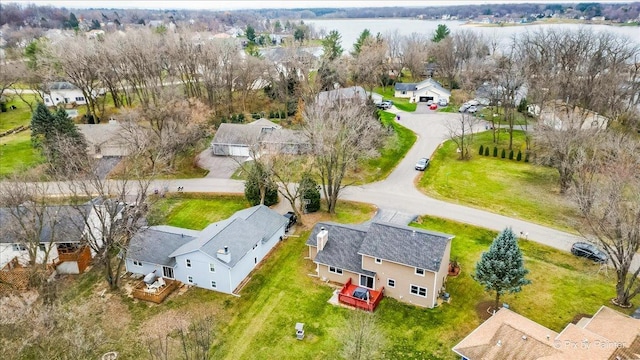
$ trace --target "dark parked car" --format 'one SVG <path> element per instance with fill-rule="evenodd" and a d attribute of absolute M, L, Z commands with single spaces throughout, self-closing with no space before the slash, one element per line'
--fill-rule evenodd
<path fill-rule="evenodd" d="M 422 158 L 416 163 L 415 168 L 415 170 L 424 171 L 429 165 L 429 158 Z"/>
<path fill-rule="evenodd" d="M 285 230 L 286 230 L 287 233 L 291 227 L 296 224 L 297 220 L 297 218 L 294 212 L 290 211 L 283 215 L 283 216 L 288 219 L 288 222 Z"/>
<path fill-rule="evenodd" d="M 608 261 L 608 256 L 602 251 L 593 245 L 588 243 L 582 242 L 578 242 L 573 244 L 571 251 L 572 254 L 577 256 L 584 257 L 599 263 L 604 263 Z"/>

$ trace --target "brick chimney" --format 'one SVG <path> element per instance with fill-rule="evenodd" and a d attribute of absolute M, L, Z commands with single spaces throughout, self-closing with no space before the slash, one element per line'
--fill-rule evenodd
<path fill-rule="evenodd" d="M 328 231 L 323 227 L 321 227 L 321 231 L 317 234 L 317 251 L 319 252 L 323 250 L 323 249 L 326 245 L 328 241 Z"/>
<path fill-rule="evenodd" d="M 217 252 L 217 258 L 226 263 L 229 263 L 231 259 L 231 256 L 227 245 L 223 249 L 219 249 Z"/>

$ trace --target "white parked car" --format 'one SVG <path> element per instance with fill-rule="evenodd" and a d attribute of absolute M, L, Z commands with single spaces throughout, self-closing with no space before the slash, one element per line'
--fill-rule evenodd
<path fill-rule="evenodd" d="M 478 109 L 477 110 L 477 106 L 473 105 L 471 105 L 467 110 L 468 113 L 476 113 Z"/>
<path fill-rule="evenodd" d="M 439 99 L 437 104 L 439 104 L 437 105 L 443 107 L 448 105 L 448 101 L 446 99 L 442 98 L 440 99 Z"/>

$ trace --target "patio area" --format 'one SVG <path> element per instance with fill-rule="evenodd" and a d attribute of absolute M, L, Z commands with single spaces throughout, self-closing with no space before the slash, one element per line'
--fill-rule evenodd
<path fill-rule="evenodd" d="M 181 283 L 178 281 L 166 278 L 163 278 L 164 285 L 159 287 L 150 287 L 143 281 L 139 281 L 134 287 L 132 292 L 132 296 L 137 299 L 152 302 L 158 304 L 164 301 L 164 299 L 170 295 L 173 291 L 179 287 Z"/>
<path fill-rule="evenodd" d="M 336 291 L 333 296 L 329 301 L 331 303 L 342 305 L 367 311 L 373 312 L 384 296 L 384 286 L 378 290 L 374 290 L 361 287 L 352 283 L 350 278 L 340 291 Z"/>

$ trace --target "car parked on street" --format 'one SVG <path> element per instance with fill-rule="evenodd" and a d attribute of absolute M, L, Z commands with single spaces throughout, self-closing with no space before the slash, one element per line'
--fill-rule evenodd
<path fill-rule="evenodd" d="M 428 167 L 430 162 L 429 158 L 422 158 L 416 163 L 415 168 L 415 170 L 424 171 Z"/>
<path fill-rule="evenodd" d="M 600 263 L 605 263 L 609 260 L 607 254 L 602 251 L 595 246 L 591 244 L 584 242 L 578 242 L 574 243 L 571 249 L 571 253 L 576 256 L 583 257 L 594 261 Z"/>
<path fill-rule="evenodd" d="M 391 108 L 392 106 L 392 104 L 390 102 L 386 101 L 379 101 L 381 102 L 376 102 L 375 104 L 378 109 L 386 110 Z"/>

